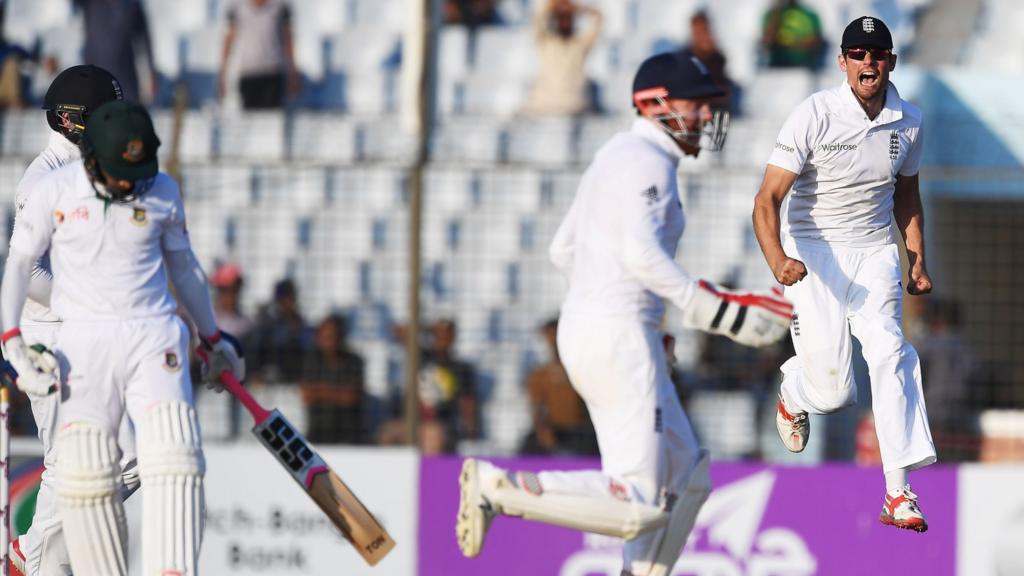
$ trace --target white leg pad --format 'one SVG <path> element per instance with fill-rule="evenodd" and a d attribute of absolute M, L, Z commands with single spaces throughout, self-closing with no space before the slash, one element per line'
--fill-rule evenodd
<path fill-rule="evenodd" d="M 163 402 L 153 406 L 146 412 L 137 428 L 138 467 L 143 489 L 142 554 L 143 574 L 168 574 L 195 575 L 203 528 L 204 506 L 203 479 L 205 468 L 198 423 L 194 409 L 189 404 L 178 402 Z"/>
<path fill-rule="evenodd" d="M 711 484 L 709 473 L 709 453 L 705 450 L 701 450 L 701 455 L 689 477 L 687 485 L 674 504 L 671 511 L 668 525 L 654 551 L 653 562 L 645 576 L 668 576 L 678 560 L 681 552 L 694 526 L 698 513 L 710 494 Z"/>
<path fill-rule="evenodd" d="M 547 493 L 537 494 L 521 489 L 500 486 L 485 495 L 500 509 L 502 514 L 569 528 L 626 539 L 633 539 L 639 535 L 665 526 L 670 516 L 660 508 L 635 502 L 620 500 L 610 496 L 605 498 Z"/>
<path fill-rule="evenodd" d="M 127 529 L 123 505 L 120 495 L 120 450 L 114 437 L 102 427 L 86 422 L 74 422 L 59 431 L 57 438 L 57 484 L 58 508 L 63 527 L 65 540 L 74 573 L 80 576 L 127 576 L 126 544 Z"/>

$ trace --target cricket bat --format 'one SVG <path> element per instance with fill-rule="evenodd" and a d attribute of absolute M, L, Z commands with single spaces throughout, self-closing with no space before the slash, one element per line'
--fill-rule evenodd
<path fill-rule="evenodd" d="M 230 393 L 238 399 L 252 415 L 255 421 L 253 433 L 307 493 L 369 565 L 374 566 L 394 548 L 395 542 L 387 532 L 346 485 L 288 420 L 277 409 L 265 410 L 230 372 L 226 371 L 220 375 L 220 381 Z"/>

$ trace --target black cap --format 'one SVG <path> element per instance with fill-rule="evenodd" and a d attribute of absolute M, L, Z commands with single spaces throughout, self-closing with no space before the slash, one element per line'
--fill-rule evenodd
<path fill-rule="evenodd" d="M 160 142 L 155 133 L 151 119 L 145 108 L 138 104 L 125 101 L 115 101 L 104 104 L 92 114 L 86 126 L 84 140 L 91 149 L 100 167 L 113 177 L 122 180 L 137 181 L 154 177 L 158 171 L 157 151 Z"/>
<path fill-rule="evenodd" d="M 724 95 L 725 91 L 713 81 L 706 65 L 695 56 L 676 53 L 664 53 L 650 57 L 642 63 L 634 79 L 633 88 L 633 101 L 634 105 L 639 101 L 658 96 L 675 99 L 695 99 L 715 97 Z"/>
<path fill-rule="evenodd" d="M 880 19 L 869 16 L 863 16 L 852 21 L 846 28 L 842 37 L 841 49 L 845 50 L 855 47 L 873 47 L 889 49 L 893 49 L 893 42 L 891 34 L 885 23 Z"/>
<path fill-rule="evenodd" d="M 63 70 L 52 82 L 45 95 L 42 108 L 47 111 L 48 122 L 53 130 L 60 131 L 60 123 L 55 113 L 59 107 L 66 111 L 79 114 L 83 123 L 89 114 L 106 102 L 123 99 L 123 92 L 120 84 L 112 74 L 104 69 L 93 65 L 78 65 Z"/>

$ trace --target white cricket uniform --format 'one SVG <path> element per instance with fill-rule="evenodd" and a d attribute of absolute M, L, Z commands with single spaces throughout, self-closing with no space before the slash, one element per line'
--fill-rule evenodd
<path fill-rule="evenodd" d="M 795 317 L 791 327 L 796 355 L 783 365 L 782 393 L 789 407 L 822 415 L 856 403 L 856 389 L 851 364 L 852 354 L 851 333 L 859 339 L 869 370 L 876 427 L 884 470 L 913 469 L 936 461 L 923 397 L 918 355 L 901 331 L 902 288 L 900 263 L 893 213 L 896 176 L 914 176 L 919 170 L 923 148 L 921 110 L 901 99 L 894 85 L 889 84 L 884 107 L 874 120 L 868 118 L 845 81 L 840 87 L 815 93 L 796 108 L 781 130 L 769 163 L 798 175 L 782 211 L 783 244 L 787 254 L 805 263 L 808 276 L 784 291 L 794 305 Z"/>
<path fill-rule="evenodd" d="M 41 397 L 29 395 L 30 402 L 39 438 L 43 446 L 44 468 L 32 522 L 28 532 L 20 537 L 20 549 L 25 556 L 28 576 L 36 574 L 70 574 L 70 564 L 60 531 L 60 521 L 57 515 L 54 487 L 56 455 L 54 445 L 60 398 L 56 395 Z M 26 203 L 37 187 L 40 180 L 54 170 L 80 159 L 79 148 L 57 132 L 51 132 L 47 148 L 31 162 L 18 184 L 16 192 L 16 226 Z M 27 344 L 41 343 L 51 349 L 55 347 L 58 331 L 61 325 L 59 316 L 44 304 L 30 298 L 26 302 L 22 313 L 21 331 Z M 119 443 L 123 452 L 122 467 L 135 459 L 134 436 L 130 423 L 125 418 L 120 426 Z M 48 282 L 52 275 L 48 251 L 38 261 L 33 271 L 33 277 L 42 277 Z"/>
<path fill-rule="evenodd" d="M 140 198 L 129 203 L 106 202 L 98 197 L 80 160 L 58 169 L 41 179 L 25 205 L 11 241 L 11 249 L 35 257 L 49 249 L 54 278 L 50 307 L 63 321 L 55 349 L 61 364 L 62 384 L 60 422 L 90 421 L 115 435 L 126 408 L 131 421 L 138 423 L 149 405 L 163 401 L 192 403 L 192 391 L 187 367 L 189 330 L 175 313 L 176 303 L 168 288 L 163 253 L 190 249 L 179 186 L 168 176 L 160 172 L 151 188 Z"/>
<path fill-rule="evenodd" d="M 538 475 L 545 491 L 608 498 L 628 498 L 661 507 L 666 492 L 678 495 L 699 456 L 699 446 L 671 381 L 659 326 L 664 312 L 664 297 L 682 308 L 690 301 L 695 281 L 673 260 L 685 224 L 677 187 L 677 166 L 683 154 L 675 142 L 649 119 L 637 119 L 630 131 L 617 134 L 600 149 L 582 178 L 577 194 L 549 249 L 554 264 L 569 276 L 569 290 L 561 311 L 557 338 L 560 355 L 573 385 L 586 404 L 594 424 L 601 453 L 601 471 L 548 472 Z M 651 543 L 660 538 L 664 528 L 625 542 L 624 566 L 638 574 L 647 573 Z"/>

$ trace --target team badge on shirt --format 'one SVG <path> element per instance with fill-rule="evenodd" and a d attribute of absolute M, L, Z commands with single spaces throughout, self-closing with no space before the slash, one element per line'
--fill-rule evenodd
<path fill-rule="evenodd" d="M 148 218 L 147 213 L 145 209 L 136 207 L 137 208 L 133 208 L 132 221 L 135 224 L 139 226 L 143 226 L 148 223 Z"/>
<path fill-rule="evenodd" d="M 65 217 L 64 213 L 60 210 L 54 210 L 53 213 L 54 217 L 56 220 L 58 224 L 62 224 L 64 221 Z"/>
<path fill-rule="evenodd" d="M 176 372 L 180 370 L 181 366 L 180 361 L 176 352 L 172 351 L 166 351 L 164 361 L 164 368 L 170 372 Z"/>

